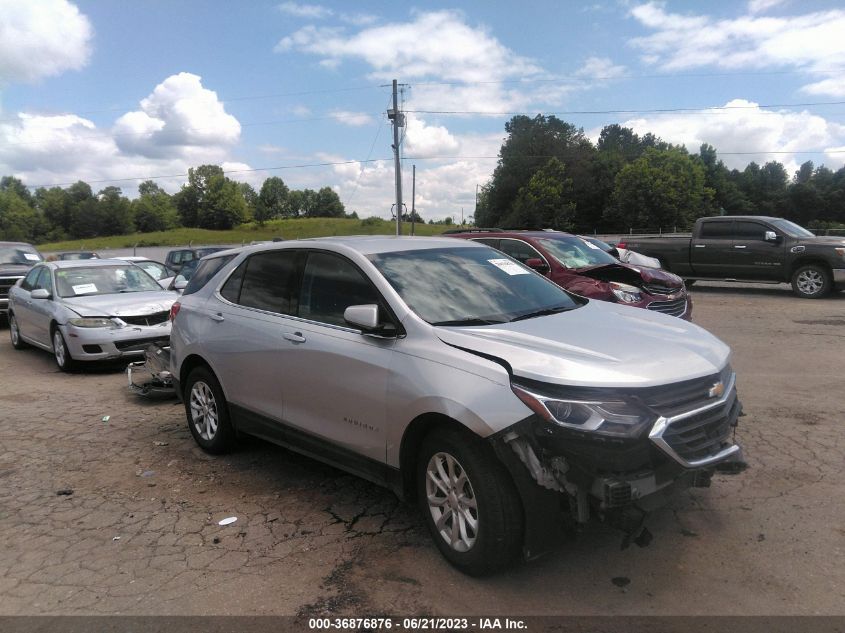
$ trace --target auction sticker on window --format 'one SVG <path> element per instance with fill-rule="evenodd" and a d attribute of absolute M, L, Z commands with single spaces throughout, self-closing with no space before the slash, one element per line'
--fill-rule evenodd
<path fill-rule="evenodd" d="M 26 260 L 31 261 L 41 261 L 39 256 L 35 254 L 29 253 L 24 253 L 23 255 Z"/>
<path fill-rule="evenodd" d="M 516 263 L 508 259 L 491 259 L 487 261 L 510 275 L 514 275 L 529 274 L 529 271 L 521 267 Z"/>
<path fill-rule="evenodd" d="M 98 291 L 96 285 L 92 283 L 82 284 L 72 286 L 74 293 L 78 295 L 83 294 L 95 293 Z"/>

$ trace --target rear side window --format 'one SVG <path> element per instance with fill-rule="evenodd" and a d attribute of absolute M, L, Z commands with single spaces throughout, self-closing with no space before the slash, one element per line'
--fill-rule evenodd
<path fill-rule="evenodd" d="M 543 259 L 539 252 L 526 243 L 518 240 L 510 239 L 502 239 L 498 248 L 511 257 L 524 264 L 529 259 L 536 258 Z"/>
<path fill-rule="evenodd" d="M 188 295 L 196 292 L 203 288 L 210 279 L 227 263 L 233 259 L 234 255 L 223 256 L 201 261 L 184 290 L 182 295 Z"/>
<path fill-rule="evenodd" d="M 732 239 L 732 221 L 717 221 L 715 222 L 704 222 L 701 226 L 700 239 Z"/>
<path fill-rule="evenodd" d="M 493 248 L 499 248 L 499 239 L 482 238 L 480 239 L 471 239 L 471 241 L 478 242 L 484 244 Z"/>
<path fill-rule="evenodd" d="M 372 304 L 382 305 L 380 295 L 359 269 L 349 261 L 337 255 L 313 251 L 309 255 L 304 271 L 300 296 L 299 317 L 323 323 L 349 327 L 343 316 L 346 308 L 353 305 Z"/>
<path fill-rule="evenodd" d="M 264 252 L 254 255 L 247 260 L 237 304 L 281 314 L 292 315 L 296 313 L 297 260 L 300 252 L 293 250 Z M 231 289 L 224 287 L 227 292 Z M 233 280 L 230 279 L 226 286 Z"/>

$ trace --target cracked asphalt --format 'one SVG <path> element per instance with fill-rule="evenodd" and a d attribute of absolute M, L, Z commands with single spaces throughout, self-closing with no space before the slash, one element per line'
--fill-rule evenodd
<path fill-rule="evenodd" d="M 181 406 L 168 402 L 145 402 L 127 391 L 122 367 L 99 367 L 71 375 L 58 373 L 48 353 L 12 350 L 5 327 L 0 341 L 0 614 L 196 614 L 365 615 L 718 614 L 845 614 L 845 442 L 843 438 L 845 379 L 845 292 L 817 301 L 798 300 L 783 286 L 697 284 L 694 289 L 695 321 L 731 344 L 745 411 L 738 434 L 751 468 L 739 477 L 715 476 L 712 488 L 687 491 L 647 521 L 654 538 L 648 546 L 620 549 L 621 534 L 597 524 L 545 558 L 488 579 L 470 579 L 451 569 L 438 554 L 414 508 L 402 504 L 388 491 L 307 458 L 256 440 L 243 443 L 235 454 L 215 458 L 200 452 L 189 435 Z M 238 517 L 232 525 L 217 525 L 225 517 Z"/>

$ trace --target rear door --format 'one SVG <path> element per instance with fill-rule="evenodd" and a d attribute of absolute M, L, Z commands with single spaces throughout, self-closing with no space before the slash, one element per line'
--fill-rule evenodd
<path fill-rule="evenodd" d="M 733 219 L 703 221 L 700 226 L 700 234 L 692 239 L 690 245 L 690 262 L 695 276 L 723 278 L 728 277 L 736 277 L 730 260 L 733 249 Z"/>

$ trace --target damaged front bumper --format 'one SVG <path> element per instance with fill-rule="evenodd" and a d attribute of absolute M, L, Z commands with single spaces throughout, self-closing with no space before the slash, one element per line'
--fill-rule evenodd
<path fill-rule="evenodd" d="M 713 473 L 736 474 L 747 468 L 740 448 L 732 439 L 742 408 L 736 393 L 734 375 L 724 382 L 724 390 L 709 397 L 706 402 L 697 401 L 681 411 L 671 410 L 659 416 L 644 437 L 628 440 L 611 440 L 557 427 L 534 415 L 490 438 L 495 452 L 511 473 L 522 499 L 525 516 L 524 556 L 530 560 L 551 549 L 559 542 L 561 534 L 593 519 L 599 519 L 623 530 L 630 536 L 641 529 L 646 514 L 666 504 L 674 495 L 689 487 L 709 487 Z"/>
<path fill-rule="evenodd" d="M 129 389 L 140 396 L 151 398 L 171 398 L 176 396 L 175 384 L 169 370 L 170 354 L 170 347 L 158 344 L 153 344 L 144 349 L 145 360 L 134 362 L 128 365 L 126 370 Z"/>

